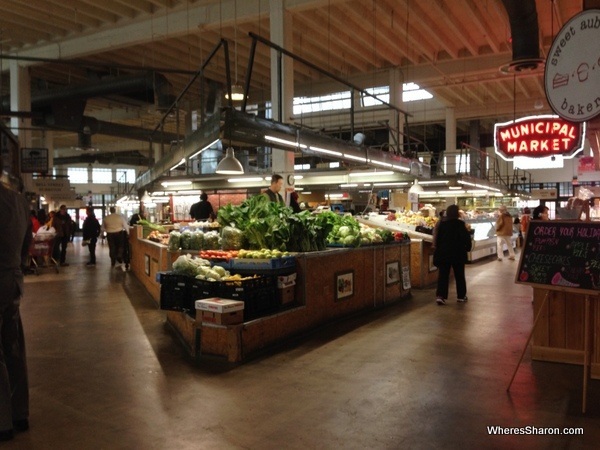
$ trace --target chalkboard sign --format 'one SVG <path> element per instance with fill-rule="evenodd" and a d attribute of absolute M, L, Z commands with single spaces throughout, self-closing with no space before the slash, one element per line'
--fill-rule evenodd
<path fill-rule="evenodd" d="M 600 295 L 600 223 L 573 221 L 536 221 L 530 221 L 516 276 L 516 282 L 547 289 L 578 292 L 596 295 Z"/>

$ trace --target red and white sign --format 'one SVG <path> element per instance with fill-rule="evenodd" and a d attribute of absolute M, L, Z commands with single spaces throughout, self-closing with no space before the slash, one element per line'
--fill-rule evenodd
<path fill-rule="evenodd" d="M 589 9 L 578 14 L 568 21 L 559 32 L 554 40 L 548 55 L 545 67 L 545 89 L 547 99 L 553 111 L 564 119 L 574 122 L 581 122 L 589 120 L 600 114 L 600 9 Z"/>
<path fill-rule="evenodd" d="M 505 160 L 511 161 L 516 157 L 525 157 L 538 158 L 559 155 L 566 159 L 571 158 L 583 149 L 583 144 L 585 132 L 585 124 L 569 122 L 557 116 L 549 115 L 525 117 L 514 121 L 496 124 L 494 137 L 496 153 Z"/>

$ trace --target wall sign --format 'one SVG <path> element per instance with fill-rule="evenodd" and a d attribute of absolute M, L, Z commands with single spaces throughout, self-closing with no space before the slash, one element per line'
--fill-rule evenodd
<path fill-rule="evenodd" d="M 49 171 L 48 162 L 48 148 L 21 148 L 21 173 L 45 173 Z"/>
<path fill-rule="evenodd" d="M 557 116 L 550 115 L 527 117 L 508 122 L 495 124 L 494 144 L 496 153 L 506 161 L 511 161 L 516 157 L 524 157 L 537 158 L 560 155 L 565 159 L 571 158 L 583 150 L 585 130 L 585 124 L 569 122 Z"/>
<path fill-rule="evenodd" d="M 583 293 L 600 294 L 600 224 L 592 222 L 568 221 L 536 221 L 530 222 L 522 252 L 516 277 L 516 283 L 528 284 L 547 289 L 565 291 L 574 291 Z"/>
<path fill-rule="evenodd" d="M 598 88 L 600 84 L 600 9 L 589 9 L 578 14 L 568 21 L 556 36 L 549 52 L 545 68 L 544 82 L 547 99 L 553 111 L 565 119 L 575 122 L 587 121 L 600 114 L 600 92 Z"/>

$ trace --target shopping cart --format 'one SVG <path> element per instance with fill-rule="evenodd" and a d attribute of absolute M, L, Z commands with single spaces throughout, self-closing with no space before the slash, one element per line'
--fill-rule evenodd
<path fill-rule="evenodd" d="M 31 242 L 29 249 L 29 266 L 37 276 L 39 273 L 39 268 L 49 268 L 54 267 L 56 273 L 59 273 L 59 263 L 52 256 L 55 242 L 55 238 L 43 239 L 39 239 L 34 238 Z"/>

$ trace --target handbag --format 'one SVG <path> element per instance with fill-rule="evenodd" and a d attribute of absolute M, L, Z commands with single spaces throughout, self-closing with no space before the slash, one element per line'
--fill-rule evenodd
<path fill-rule="evenodd" d="M 88 246 L 90 242 L 89 240 L 82 240 L 81 244 L 82 246 L 83 247 Z"/>

